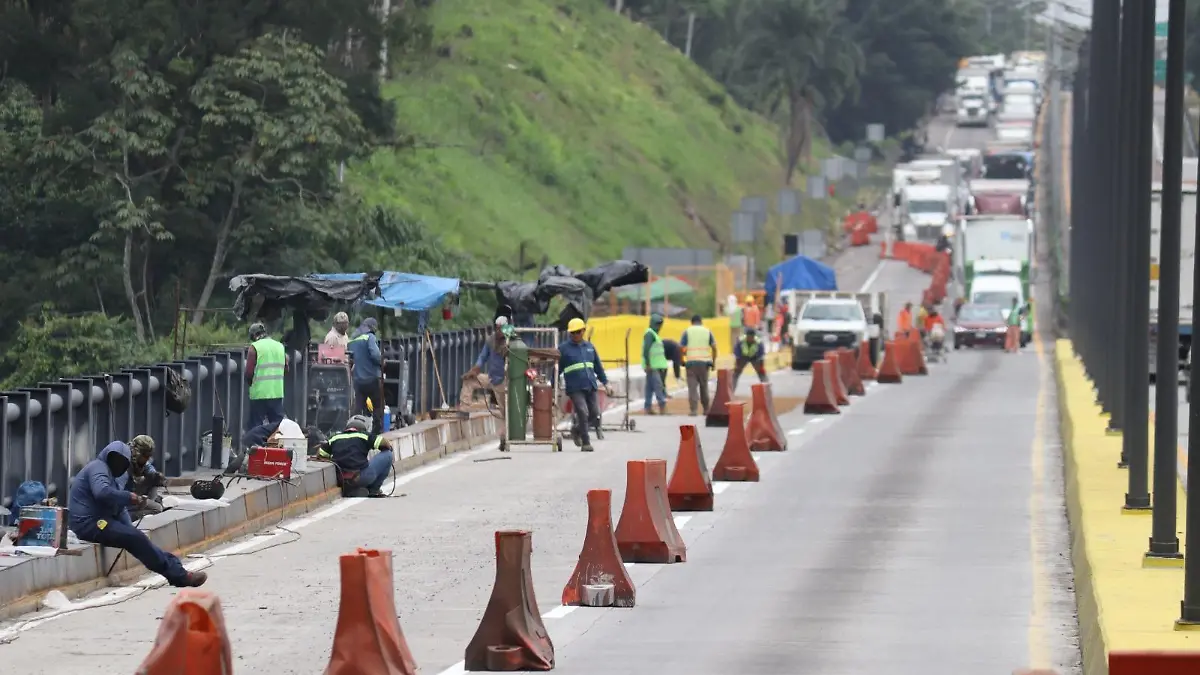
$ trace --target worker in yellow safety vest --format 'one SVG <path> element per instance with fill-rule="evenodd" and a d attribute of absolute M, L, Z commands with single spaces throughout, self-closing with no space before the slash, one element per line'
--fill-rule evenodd
<path fill-rule="evenodd" d="M 282 343 L 269 336 L 263 323 L 253 323 L 249 329 L 250 343 L 246 359 L 245 376 L 248 387 L 249 408 L 245 430 L 267 423 L 278 424 L 285 416 L 283 403 L 284 393 L 284 379 L 288 369 L 285 347 Z"/>
<path fill-rule="evenodd" d="M 690 416 L 697 416 L 698 409 L 707 415 L 710 407 L 709 380 L 717 354 L 715 338 L 711 330 L 704 326 L 701 315 L 694 315 L 691 320 L 691 325 L 684 332 L 680 343 L 683 350 L 686 367 Z"/>
<path fill-rule="evenodd" d="M 651 316 L 650 325 L 644 334 L 642 353 L 642 361 L 645 372 L 645 399 L 644 412 L 648 415 L 654 414 L 652 404 L 657 398 L 659 414 L 666 414 L 666 396 L 663 375 L 671 365 L 666 357 L 662 340 L 660 333 L 664 320 L 662 315 L 656 313 Z"/>
<path fill-rule="evenodd" d="M 765 358 L 764 344 L 758 340 L 757 331 L 747 326 L 744 336 L 734 348 L 735 356 L 735 363 L 731 388 L 731 392 L 736 392 L 738 380 L 747 365 L 751 366 L 758 376 L 760 382 L 764 383 L 768 381 L 764 366 Z"/>

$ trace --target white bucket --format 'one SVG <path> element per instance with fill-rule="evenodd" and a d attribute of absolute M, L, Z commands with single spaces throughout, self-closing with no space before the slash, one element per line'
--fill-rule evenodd
<path fill-rule="evenodd" d="M 292 474 L 305 472 L 307 469 L 307 462 L 308 442 L 306 438 L 280 438 L 281 445 L 292 453 Z"/>

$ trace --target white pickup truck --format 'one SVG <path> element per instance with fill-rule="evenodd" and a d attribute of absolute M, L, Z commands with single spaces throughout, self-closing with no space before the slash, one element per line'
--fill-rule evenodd
<path fill-rule="evenodd" d="M 807 370 L 813 362 L 823 358 L 825 352 L 843 347 L 855 349 L 865 340 L 878 338 L 880 329 L 874 320 L 876 314 L 886 318 L 887 312 L 885 295 L 878 293 L 861 293 L 830 291 L 804 291 L 788 290 L 780 295 L 794 311 L 790 331 L 792 342 L 792 370 Z"/>

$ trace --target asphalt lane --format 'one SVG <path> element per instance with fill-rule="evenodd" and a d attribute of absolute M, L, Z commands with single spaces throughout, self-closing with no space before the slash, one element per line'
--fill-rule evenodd
<path fill-rule="evenodd" d="M 925 376 L 873 387 L 839 416 L 808 417 L 797 411 L 780 416 L 792 447 L 787 453 L 760 453 L 761 484 L 719 484 L 715 512 L 677 515 L 689 562 L 669 566 L 633 565 L 630 572 L 639 589 L 636 609 L 559 608 L 557 601 L 583 541 L 587 489 L 612 488 L 615 510 L 622 504 L 625 460 L 652 457 L 674 460 L 681 417 L 639 417 L 637 433 L 609 432 L 593 454 L 524 449 L 503 455 L 490 448 L 464 453 L 401 477 L 394 499 L 342 502 L 288 526 L 236 544 L 245 555 L 213 558 L 209 586 L 221 599 L 239 671 L 277 675 L 319 673 L 331 647 L 339 594 L 337 555 L 365 545 L 394 552 L 396 604 L 412 652 L 425 673 L 455 673 L 486 604 L 494 577 L 493 530 L 519 528 L 533 530 L 535 593 L 557 651 L 557 669 L 571 673 L 685 674 L 921 673 L 1004 672 L 1033 661 L 1056 666 L 1067 675 L 1077 662 L 1069 572 L 1062 576 L 1067 546 L 1054 408 L 1045 356 L 1031 349 L 1017 357 L 982 350 L 955 353 Z M 79 611 L 22 631 L 0 651 L 6 673 L 131 673 L 149 649 L 171 590 L 160 587 L 116 605 Z M 891 305 L 918 299 L 929 278 L 899 262 L 877 262 L 878 248 L 851 249 L 836 265 L 843 289 L 887 291 Z M 804 396 L 810 384 L 807 374 L 785 372 L 772 376 L 777 397 Z M 723 430 L 701 428 L 700 437 L 710 467 L 722 449 Z"/>

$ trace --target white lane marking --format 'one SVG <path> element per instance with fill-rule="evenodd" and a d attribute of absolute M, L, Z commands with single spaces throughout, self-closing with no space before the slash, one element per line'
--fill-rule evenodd
<path fill-rule="evenodd" d="M 555 619 L 564 617 L 576 610 L 578 606 L 561 606 L 561 605 L 548 611 L 542 615 L 542 619 Z"/>
<path fill-rule="evenodd" d="M 465 669 L 465 661 L 461 661 L 441 672 L 437 675 L 463 675 L 467 672 Z"/>
<path fill-rule="evenodd" d="M 714 494 L 720 494 L 727 490 L 731 484 L 726 482 L 717 482 L 712 485 L 712 490 Z"/>
<path fill-rule="evenodd" d="M 880 275 L 887 261 L 886 259 L 881 259 L 876 267 L 867 279 L 858 292 L 861 293 L 868 293 Z"/>
<path fill-rule="evenodd" d="M 673 518 L 675 525 L 677 529 L 683 529 L 686 525 L 692 518 L 692 515 L 678 515 Z"/>
<path fill-rule="evenodd" d="M 815 424 L 822 423 L 826 419 L 822 417 L 815 417 L 808 423 L 811 424 Z"/>
<path fill-rule="evenodd" d="M 798 428 L 792 430 L 788 432 L 788 435 L 799 435 L 804 434 L 806 430 L 803 428 Z"/>

